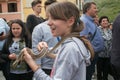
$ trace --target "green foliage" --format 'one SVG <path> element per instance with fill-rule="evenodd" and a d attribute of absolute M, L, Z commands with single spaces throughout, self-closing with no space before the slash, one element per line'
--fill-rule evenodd
<path fill-rule="evenodd" d="M 98 11 L 99 18 L 101 16 L 108 16 L 111 22 L 114 21 L 114 20 L 119 13 L 120 13 L 120 5 L 119 7 L 120 3 L 120 0 L 93 0 L 96 2 L 98 9 L 99 13 Z"/>

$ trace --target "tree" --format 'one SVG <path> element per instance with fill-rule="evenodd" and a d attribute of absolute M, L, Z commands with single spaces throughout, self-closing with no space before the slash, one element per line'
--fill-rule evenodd
<path fill-rule="evenodd" d="M 98 13 L 99 17 L 104 15 L 109 17 L 110 21 L 113 22 L 116 17 L 120 12 L 120 8 L 119 3 L 120 5 L 120 0 L 94 0 L 96 3 L 98 7 L 98 11 L 100 11 Z"/>

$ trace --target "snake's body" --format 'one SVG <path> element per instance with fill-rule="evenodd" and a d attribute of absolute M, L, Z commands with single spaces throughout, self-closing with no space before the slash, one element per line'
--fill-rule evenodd
<path fill-rule="evenodd" d="M 42 57 L 48 53 L 52 53 L 56 48 L 60 45 L 68 38 L 72 37 L 76 37 L 83 41 L 83 42 L 88 50 L 90 51 L 91 55 L 91 59 L 95 58 L 94 57 L 94 50 L 90 42 L 91 41 L 88 41 L 83 35 L 82 38 L 78 32 L 77 33 L 75 32 L 76 33 L 71 33 L 71 34 L 66 36 L 62 38 L 61 39 L 52 49 L 48 52 L 48 48 L 43 48 L 39 54 L 37 55 L 34 54 L 31 49 L 27 48 L 28 53 L 30 54 L 33 59 L 41 58 Z M 24 60 L 24 57 L 23 59 L 24 54 L 22 53 L 24 53 L 22 50 L 20 54 L 13 64 L 13 67 L 15 67 L 19 64 L 18 63 Z"/>
<path fill-rule="evenodd" d="M 48 53 L 48 49 L 47 48 L 43 48 L 40 52 L 40 53 L 36 55 L 37 54 L 34 54 L 32 50 L 30 48 L 26 48 L 27 52 L 30 54 L 33 59 L 35 59 L 40 58 L 44 56 Z M 19 56 L 17 58 L 12 65 L 14 69 L 19 63 L 21 63 L 23 60 L 24 62 L 24 53 L 23 55 L 24 51 L 21 51 Z"/>

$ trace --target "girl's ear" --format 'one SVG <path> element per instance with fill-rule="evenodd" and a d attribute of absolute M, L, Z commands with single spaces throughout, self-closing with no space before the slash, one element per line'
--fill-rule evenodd
<path fill-rule="evenodd" d="M 68 25 L 71 26 L 74 24 L 75 20 L 75 18 L 74 17 L 70 17 L 67 22 L 68 22 Z"/>

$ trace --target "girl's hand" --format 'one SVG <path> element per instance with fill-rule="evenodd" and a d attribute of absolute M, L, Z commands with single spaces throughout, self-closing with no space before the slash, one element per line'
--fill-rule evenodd
<path fill-rule="evenodd" d="M 15 53 L 11 53 L 9 56 L 9 59 L 14 60 L 17 58 L 16 54 Z"/>
<path fill-rule="evenodd" d="M 23 53 L 24 55 L 24 59 L 29 65 L 29 62 L 33 60 L 31 56 L 27 51 L 25 47 L 22 51 L 25 53 Z"/>
<path fill-rule="evenodd" d="M 4 40 L 6 37 L 7 36 L 3 33 L 4 34 L 0 35 L 0 41 Z"/>
<path fill-rule="evenodd" d="M 31 56 L 29 54 L 26 49 L 26 48 L 23 49 L 24 53 L 24 59 L 26 62 L 34 72 L 37 71 L 37 70 L 39 67 L 35 62 Z"/>
<path fill-rule="evenodd" d="M 37 47 L 39 51 L 43 49 L 44 47 L 48 48 L 48 46 L 46 42 L 39 42 Z"/>

